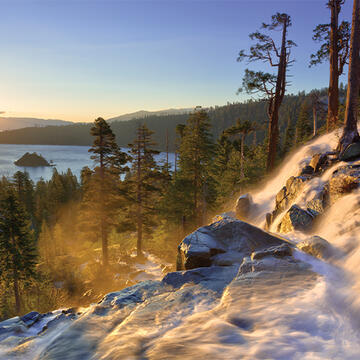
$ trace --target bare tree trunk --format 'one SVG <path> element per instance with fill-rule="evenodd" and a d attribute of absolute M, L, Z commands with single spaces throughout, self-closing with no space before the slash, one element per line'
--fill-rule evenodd
<path fill-rule="evenodd" d="M 317 130 L 317 107 L 316 103 L 313 103 L 313 136 L 316 136 Z"/>
<path fill-rule="evenodd" d="M 268 149 L 267 168 L 267 172 L 269 172 L 275 167 L 276 159 L 277 146 L 279 130 L 278 129 L 278 111 L 274 110 L 272 114 L 271 115 L 269 127 L 269 142 Z"/>
<path fill-rule="evenodd" d="M 266 168 L 267 172 L 269 172 L 274 169 L 276 161 L 276 157 L 278 138 L 279 133 L 278 124 L 278 115 L 279 109 L 283 99 L 285 91 L 286 79 L 287 55 L 286 46 L 287 24 L 287 19 L 284 19 L 282 35 L 282 41 L 280 57 L 275 91 L 275 96 L 273 100 L 273 105 L 269 109 L 269 134 L 268 155 Z"/>
<path fill-rule="evenodd" d="M 241 178 L 244 178 L 244 145 L 245 139 L 245 135 L 243 132 L 241 139 L 241 150 L 240 167 L 240 174 Z"/>
<path fill-rule="evenodd" d="M 206 202 L 207 194 L 207 185 L 208 184 L 204 183 L 203 188 L 203 193 L 202 210 L 202 225 L 206 224 L 207 216 L 207 200 Z"/>
<path fill-rule="evenodd" d="M 339 0 L 330 0 L 328 4 L 329 4 L 331 11 L 330 36 L 330 75 L 328 95 L 328 103 L 327 126 L 327 131 L 334 129 L 338 121 L 338 101 L 339 95 L 338 82 L 339 78 L 338 59 L 338 21 L 339 11 L 340 7 Z"/>
<path fill-rule="evenodd" d="M 177 168 L 177 152 L 175 149 L 174 162 L 174 175 L 176 178 Z"/>
<path fill-rule="evenodd" d="M 169 169 L 169 142 L 168 129 L 166 129 L 166 168 Z"/>
<path fill-rule="evenodd" d="M 21 303 L 19 287 L 18 278 L 18 272 L 16 268 L 16 259 L 14 254 L 13 256 L 13 288 L 15 300 L 15 306 L 16 314 L 20 315 L 21 309 Z M 13 247 L 16 248 L 15 239 L 13 232 L 10 229 L 10 235 Z"/>
<path fill-rule="evenodd" d="M 105 173 L 104 156 L 102 152 L 100 154 L 100 176 L 101 182 L 100 186 L 101 186 L 100 190 L 101 196 L 100 195 L 101 207 L 101 215 L 100 226 L 102 246 L 102 258 L 103 266 L 106 267 L 108 266 L 108 245 L 107 232 L 105 218 L 105 207 L 104 200 L 105 192 L 104 187 L 105 177 Z M 102 147 L 103 145 L 103 137 L 101 133 L 100 135 L 100 143 Z"/>
<path fill-rule="evenodd" d="M 143 225 L 142 218 L 142 196 L 141 191 L 142 193 L 141 182 L 141 152 L 140 135 L 138 139 L 139 141 L 138 145 L 137 164 L 137 257 L 141 256 L 142 252 L 142 229 Z"/>
<path fill-rule="evenodd" d="M 20 291 L 19 293 L 18 277 L 16 272 L 14 269 L 14 275 L 13 273 L 14 278 L 13 287 L 14 288 L 15 304 L 16 314 L 20 314 L 21 310 Z"/>
<path fill-rule="evenodd" d="M 338 151 L 343 152 L 351 143 L 360 141 L 359 134 L 357 128 L 357 123 L 358 101 L 360 86 L 359 82 L 360 78 L 360 60 L 359 56 L 360 46 L 360 0 L 354 0 L 352 19 L 352 25 L 350 45 L 349 62 L 348 83 L 345 116 L 345 123 L 342 136 L 338 145 Z"/>

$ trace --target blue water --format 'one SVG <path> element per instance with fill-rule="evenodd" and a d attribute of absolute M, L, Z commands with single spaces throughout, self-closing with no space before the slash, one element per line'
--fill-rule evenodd
<path fill-rule="evenodd" d="M 89 146 L 71 146 L 49 145 L 30 145 L 0 144 L 0 176 L 5 176 L 10 177 L 17 171 L 27 171 L 33 181 L 37 181 L 41 178 L 48 180 L 52 177 L 53 167 L 19 167 L 14 165 L 14 161 L 18 160 L 23 155 L 27 152 L 35 152 L 42 155 L 45 159 L 54 163 L 58 172 L 65 172 L 70 168 L 73 173 L 79 177 L 82 168 L 85 166 L 92 168 L 94 164 L 90 158 L 91 154 L 88 152 Z M 165 161 L 166 157 L 166 153 L 160 153 L 156 158 L 157 162 Z M 174 154 L 169 154 L 169 162 L 174 163 Z"/>

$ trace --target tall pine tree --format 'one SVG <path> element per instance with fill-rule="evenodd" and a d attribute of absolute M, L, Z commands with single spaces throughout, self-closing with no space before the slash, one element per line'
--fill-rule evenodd
<path fill-rule="evenodd" d="M 83 216 L 88 224 L 96 233 L 100 235 L 102 247 L 102 260 L 104 267 L 107 267 L 109 262 L 108 249 L 108 236 L 111 226 L 114 226 L 114 215 L 121 204 L 118 197 L 119 193 L 118 188 L 121 174 L 126 171 L 126 164 L 128 160 L 128 155 L 120 150 L 115 140 L 115 136 L 107 122 L 102 118 L 97 118 L 91 130 L 91 134 L 94 138 L 94 142 L 92 146 L 89 150 L 92 154 L 91 158 L 94 162 L 96 166 L 94 171 L 90 172 L 83 196 Z"/>
<path fill-rule="evenodd" d="M 205 221 L 208 204 L 211 204 L 214 200 L 214 182 L 211 175 L 212 163 L 215 147 L 210 132 L 210 123 L 208 115 L 204 109 L 197 109 L 190 115 L 183 132 L 179 153 L 179 177 L 184 180 L 191 183 L 191 192 L 183 195 L 192 197 L 191 215 L 195 225 L 199 225 Z"/>
<path fill-rule="evenodd" d="M 21 314 L 21 307 L 22 303 L 21 294 L 21 282 L 30 278 L 35 274 L 36 255 L 35 254 L 34 237 L 31 230 L 28 216 L 24 208 L 20 203 L 13 189 L 9 189 L 7 193 L 1 201 L 0 206 L 1 217 L 0 218 L 0 267 L 2 276 L 6 278 L 12 284 L 15 303 L 15 310 L 17 314 Z"/>
<path fill-rule="evenodd" d="M 155 225 L 154 216 L 158 200 L 157 194 L 160 189 L 161 180 L 164 174 L 161 173 L 157 164 L 154 158 L 159 152 L 154 149 L 155 143 L 152 139 L 153 131 L 149 130 L 145 124 L 138 126 L 135 139 L 132 144 L 129 144 L 132 164 L 131 173 L 127 181 L 133 201 L 133 210 L 136 220 L 137 242 L 137 256 L 142 256 L 143 240 L 143 236 L 144 232 L 149 234 L 151 227 Z"/>

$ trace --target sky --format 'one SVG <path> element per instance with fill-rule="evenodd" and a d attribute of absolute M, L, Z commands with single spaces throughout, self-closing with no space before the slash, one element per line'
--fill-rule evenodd
<path fill-rule="evenodd" d="M 236 95 L 245 68 L 269 70 L 266 64 L 248 64 L 235 61 L 239 50 L 248 49 L 251 43 L 248 34 L 260 28 L 262 22 L 269 22 L 272 14 L 279 12 L 285 12 L 291 15 L 293 24 L 287 35 L 299 45 L 292 51 L 296 61 L 290 70 L 292 85 L 287 89 L 290 94 L 328 86 L 328 63 L 312 68 L 308 67 L 310 54 L 320 46 L 312 41 L 312 30 L 318 23 L 329 23 L 329 11 L 326 7 L 326 0 L 287 0 L 277 1 L 243 0 L 231 1 L 181 0 L 147 1 L 129 0 L 0 0 L 0 110 L 6 116 L 50 118 L 84 122 L 92 121 L 99 116 L 106 118 L 140 110 L 157 110 L 171 108 L 207 107 L 245 100 L 246 94 Z M 351 21 L 352 0 L 346 0 L 339 18 Z M 340 79 L 346 83 L 346 75 Z"/>

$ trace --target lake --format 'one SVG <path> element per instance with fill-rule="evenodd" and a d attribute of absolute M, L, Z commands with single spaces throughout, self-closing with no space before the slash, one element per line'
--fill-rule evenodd
<path fill-rule="evenodd" d="M 33 145 L 0 144 L 0 176 L 5 176 L 10 177 L 17 171 L 27 171 L 33 181 L 37 181 L 41 178 L 48 180 L 51 178 L 53 169 L 52 167 L 19 167 L 14 165 L 14 161 L 18 160 L 23 155 L 27 152 L 31 153 L 35 152 L 42 155 L 45 159 L 54 163 L 58 172 L 66 172 L 68 168 L 79 178 L 81 170 L 85 165 L 91 168 L 94 166 L 93 162 L 90 158 L 91 155 L 88 151 L 89 147 L 87 146 Z M 166 153 L 161 153 L 155 157 L 158 162 L 165 161 L 166 157 Z M 169 162 L 173 164 L 174 162 L 174 153 L 169 153 Z"/>

